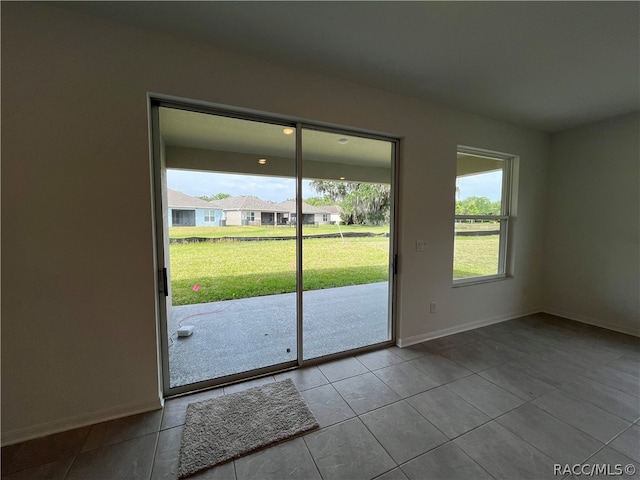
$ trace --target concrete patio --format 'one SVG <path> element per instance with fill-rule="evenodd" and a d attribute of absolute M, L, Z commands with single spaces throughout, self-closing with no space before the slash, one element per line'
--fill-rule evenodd
<path fill-rule="evenodd" d="M 295 360 L 297 356 L 296 325 L 296 294 L 285 294 L 174 307 L 171 311 L 168 328 L 170 384 L 171 388 Z M 388 317 L 388 282 L 370 284 L 309 291 L 303 293 L 303 335 L 305 360 L 389 340 Z M 192 324 L 194 331 L 190 337 L 177 337 L 178 327 Z"/>

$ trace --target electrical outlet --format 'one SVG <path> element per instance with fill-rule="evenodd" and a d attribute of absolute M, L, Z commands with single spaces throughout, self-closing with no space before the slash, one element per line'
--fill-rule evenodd
<path fill-rule="evenodd" d="M 427 250 L 427 242 L 424 240 L 417 240 L 416 243 L 416 251 L 421 252 L 423 252 Z"/>
<path fill-rule="evenodd" d="M 436 313 L 437 309 L 437 305 L 436 302 L 430 302 L 429 307 L 430 314 L 431 313 Z"/>

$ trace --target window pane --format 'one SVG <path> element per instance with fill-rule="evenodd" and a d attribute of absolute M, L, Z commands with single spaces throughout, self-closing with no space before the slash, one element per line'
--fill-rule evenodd
<path fill-rule="evenodd" d="M 505 204 L 502 198 L 505 160 L 491 157 L 466 153 L 457 153 L 457 175 L 456 179 L 454 260 L 453 277 L 457 279 L 501 274 L 500 254 L 501 250 L 501 227 L 499 219 L 494 220 L 482 218 L 459 218 L 459 216 L 494 216 L 507 215 Z"/>
<path fill-rule="evenodd" d="M 501 206 L 504 160 L 458 153 L 457 160 L 456 195 L 456 215 L 501 215 Z"/>
<path fill-rule="evenodd" d="M 454 256 L 454 265 L 453 278 L 457 279 L 487 275 L 495 275 L 499 273 L 500 232 L 498 222 L 479 222 L 471 220 L 457 220 L 455 227 Z"/>

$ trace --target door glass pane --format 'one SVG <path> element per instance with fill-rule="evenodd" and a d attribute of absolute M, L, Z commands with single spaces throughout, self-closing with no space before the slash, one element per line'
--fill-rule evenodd
<path fill-rule="evenodd" d="M 214 380 L 278 364 L 297 361 L 296 282 L 296 226 L 290 219 L 295 210 L 295 130 L 286 126 L 168 108 L 160 108 L 160 123 L 164 183 L 165 233 L 170 294 L 167 299 L 167 339 L 169 380 L 170 388 Z"/>
<path fill-rule="evenodd" d="M 393 143 L 350 135 L 303 129 L 302 134 L 302 150 L 303 198 L 301 223 L 303 231 L 302 259 L 303 293 L 303 359 L 310 359 L 390 340 L 390 264 L 391 186 L 393 158 Z"/>

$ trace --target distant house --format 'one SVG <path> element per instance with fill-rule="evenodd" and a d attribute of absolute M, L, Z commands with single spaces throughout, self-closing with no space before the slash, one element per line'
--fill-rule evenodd
<path fill-rule="evenodd" d="M 190 196 L 178 191 L 168 189 L 168 219 L 169 227 L 188 226 L 222 226 L 223 210 L 210 202 Z"/>
<path fill-rule="evenodd" d="M 318 207 L 310 205 L 302 201 L 302 212 L 303 216 L 302 220 L 302 224 L 329 224 L 331 221 L 331 214 L 327 209 L 327 207 Z M 292 223 L 295 223 L 296 215 L 296 205 L 294 201 L 288 201 L 278 204 L 289 213 L 289 217 Z"/>
<path fill-rule="evenodd" d="M 237 196 L 209 202 L 217 208 L 222 209 L 224 217 L 224 223 L 229 226 L 252 225 L 288 225 L 290 218 L 290 213 L 278 203 L 262 200 L 253 196 Z"/>
<path fill-rule="evenodd" d="M 279 203 L 263 200 L 254 196 L 244 196 L 230 197 L 219 200 L 207 201 L 190 196 L 178 191 L 168 189 L 169 226 L 225 226 L 268 225 L 287 225 L 296 223 L 296 205 L 294 201 L 287 201 Z M 302 202 L 303 224 L 322 224 L 339 223 L 341 210 L 339 206 L 316 207 Z"/>
<path fill-rule="evenodd" d="M 340 206 L 336 205 L 332 205 L 330 206 L 323 206 L 322 208 L 330 214 L 329 221 L 329 223 L 334 224 L 338 224 L 341 220 L 342 222 L 341 215 L 343 212 L 342 208 Z"/>

